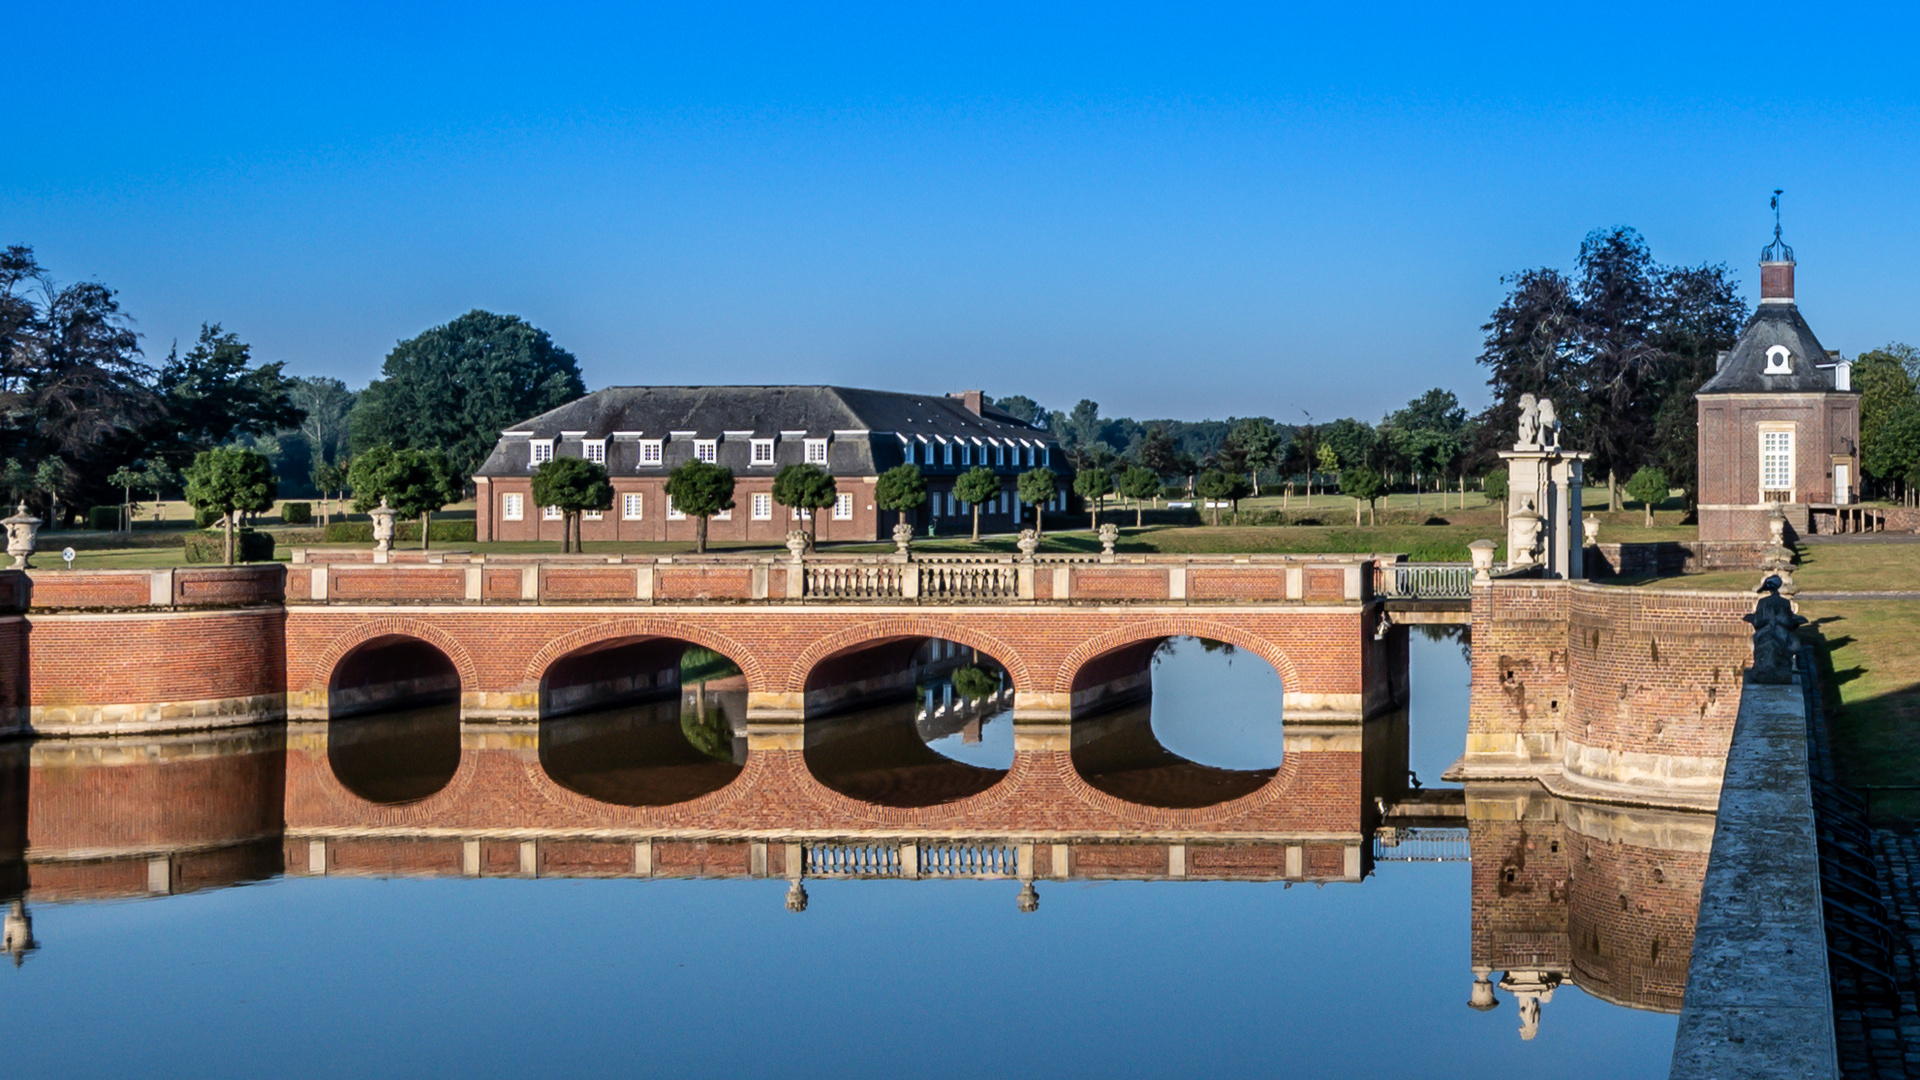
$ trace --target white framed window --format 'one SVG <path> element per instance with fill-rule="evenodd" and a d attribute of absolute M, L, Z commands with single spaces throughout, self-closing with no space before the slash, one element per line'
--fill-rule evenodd
<path fill-rule="evenodd" d="M 1051 448 L 1049 444 L 1041 447 L 1041 463 L 1046 466 L 1050 466 L 1051 460 Z"/>
<path fill-rule="evenodd" d="M 554 521 L 563 519 L 563 514 L 559 507 L 555 506 L 547 506 L 542 508 L 542 515 L 544 520 Z"/>
<path fill-rule="evenodd" d="M 583 440 L 583 456 L 585 460 L 595 463 L 604 464 L 606 460 L 606 440 Z"/>
<path fill-rule="evenodd" d="M 827 451 L 828 439 L 806 439 L 804 459 L 807 464 L 826 464 L 828 459 Z"/>
<path fill-rule="evenodd" d="M 654 439 L 639 441 L 640 455 L 639 461 L 641 465 L 660 465 L 663 459 L 663 440 Z"/>
<path fill-rule="evenodd" d="M 622 515 L 625 520 L 639 520 L 643 519 L 644 501 L 644 495 L 639 493 L 628 493 L 623 496 L 622 507 Z"/>
<path fill-rule="evenodd" d="M 503 521 L 519 521 L 524 520 L 524 499 L 522 495 L 517 493 L 507 493 L 502 495 L 501 508 L 501 517 Z"/>
<path fill-rule="evenodd" d="M 554 441 L 550 439 L 530 440 L 530 464 L 537 465 L 551 461 L 554 455 Z"/>
<path fill-rule="evenodd" d="M 954 464 L 953 443 L 942 443 L 942 465 L 951 466 Z"/>
<path fill-rule="evenodd" d="M 972 465 L 971 443 L 962 443 L 961 448 L 961 464 L 968 466 Z"/>
<path fill-rule="evenodd" d="M 599 510 L 587 510 L 582 513 L 582 519 L 586 521 L 599 521 L 603 520 L 603 511 Z"/>
<path fill-rule="evenodd" d="M 696 460 L 708 463 L 717 462 L 717 440 L 695 440 L 694 445 Z"/>
<path fill-rule="evenodd" d="M 811 510 L 796 507 L 791 509 L 791 519 L 797 521 L 806 521 L 811 519 Z"/>
<path fill-rule="evenodd" d="M 1004 444 L 996 443 L 994 447 L 995 453 L 995 462 L 996 466 L 1006 466 L 1006 448 Z"/>
<path fill-rule="evenodd" d="M 1783 374 L 1792 374 L 1792 353 L 1786 346 L 1776 344 L 1768 349 L 1766 353 L 1766 366 L 1763 373 L 1768 375 Z"/>
<path fill-rule="evenodd" d="M 751 514 L 753 520 L 772 520 L 772 501 L 770 493 L 761 493 L 754 493 L 751 497 Z"/>
<path fill-rule="evenodd" d="M 666 515 L 668 520 L 685 520 L 686 515 L 677 509 L 674 504 L 673 498 L 670 494 L 667 498 L 667 513 Z"/>
<path fill-rule="evenodd" d="M 753 439 L 751 443 L 751 464 L 757 466 L 774 464 L 774 439 Z"/>
<path fill-rule="evenodd" d="M 849 493 L 839 493 L 833 507 L 833 520 L 853 520 L 853 495 Z"/>
<path fill-rule="evenodd" d="M 1790 493 L 1794 490 L 1793 431 L 1789 428 L 1772 428 L 1764 427 L 1760 430 L 1761 450 L 1761 488 L 1763 493 Z"/>

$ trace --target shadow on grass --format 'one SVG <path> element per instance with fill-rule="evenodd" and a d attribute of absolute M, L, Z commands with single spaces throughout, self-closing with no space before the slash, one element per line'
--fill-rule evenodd
<path fill-rule="evenodd" d="M 1811 647 L 1822 684 L 1822 694 L 1837 780 L 1868 800 L 1870 821 L 1877 826 L 1920 827 L 1920 680 L 1849 701 L 1842 688 L 1872 673 L 1867 664 L 1853 662 L 1861 642 L 1853 634 L 1833 634 L 1832 629 L 1849 621 L 1846 615 L 1823 615 L 1802 628 L 1802 639 Z"/>

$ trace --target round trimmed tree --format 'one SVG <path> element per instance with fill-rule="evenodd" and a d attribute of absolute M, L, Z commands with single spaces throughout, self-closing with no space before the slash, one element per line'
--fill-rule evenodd
<path fill-rule="evenodd" d="M 720 510 L 733 508 L 734 476 L 730 469 L 713 463 L 689 460 L 676 467 L 668 476 L 666 492 L 675 510 L 694 518 L 696 522 L 695 553 L 705 553 L 709 518 Z"/>
<path fill-rule="evenodd" d="M 241 512 L 260 513 L 271 509 L 277 496 L 277 484 L 269 458 L 256 450 L 240 447 L 218 447 L 198 453 L 186 472 L 186 500 L 197 509 L 222 514 L 224 522 L 226 566 L 234 565 L 234 536 L 236 515 Z"/>
<path fill-rule="evenodd" d="M 1644 509 L 1643 528 L 1652 528 L 1654 521 L 1653 516 L 1655 507 L 1669 498 L 1671 486 L 1669 479 L 1662 469 L 1651 467 L 1642 467 L 1627 481 L 1626 490 L 1628 497 L 1641 502 Z"/>
<path fill-rule="evenodd" d="M 925 477 L 916 463 L 906 463 L 888 470 L 880 475 L 875 485 L 875 504 L 879 509 L 895 512 L 903 522 L 907 512 L 914 510 L 928 502 L 928 492 Z"/>
<path fill-rule="evenodd" d="M 833 505 L 838 498 L 837 483 L 831 475 L 816 465 L 795 463 L 785 466 L 776 475 L 772 489 L 773 501 L 792 510 L 805 511 L 810 536 L 817 541 L 817 512 Z"/>
<path fill-rule="evenodd" d="M 563 527 L 562 552 L 584 550 L 580 530 L 580 515 L 587 510 L 605 510 L 611 508 L 612 492 L 608 472 L 602 464 L 575 457 L 556 457 L 536 466 L 532 476 L 532 496 L 537 505 L 561 509 Z"/>
<path fill-rule="evenodd" d="M 980 537 L 980 509 L 983 504 L 997 497 L 1002 489 L 1000 478 L 989 467 L 977 466 L 958 476 L 954 484 L 954 498 L 970 508 L 972 519 L 972 540 L 977 543 Z"/>
<path fill-rule="evenodd" d="M 1384 481 L 1377 472 L 1364 466 L 1356 466 L 1339 471 L 1339 483 L 1341 492 L 1354 499 L 1355 521 L 1357 528 L 1360 523 L 1360 505 L 1362 501 L 1366 502 L 1370 525 L 1375 523 L 1375 502 L 1385 490 Z"/>
<path fill-rule="evenodd" d="M 1157 499 L 1161 489 L 1161 478 L 1150 468 L 1137 465 L 1128 468 L 1120 476 L 1118 486 L 1120 495 L 1133 501 L 1136 514 L 1136 530 L 1142 526 L 1142 504 L 1149 499 Z"/>
<path fill-rule="evenodd" d="M 1021 474 L 1017 481 L 1017 493 L 1021 501 L 1034 507 L 1036 518 L 1036 535 L 1044 535 L 1044 506 L 1056 496 L 1058 487 L 1058 477 L 1053 471 L 1045 467 L 1037 467 Z"/>
<path fill-rule="evenodd" d="M 1091 525 L 1096 531 L 1099 527 L 1098 520 L 1099 501 L 1113 490 L 1112 476 L 1105 467 L 1095 467 L 1082 470 L 1075 475 L 1073 483 L 1073 491 L 1089 504 Z"/>

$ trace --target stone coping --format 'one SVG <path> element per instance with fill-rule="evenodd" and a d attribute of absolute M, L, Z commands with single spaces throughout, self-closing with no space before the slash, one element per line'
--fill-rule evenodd
<path fill-rule="evenodd" d="M 1737 722 L 1728 754 L 1712 848 L 1702 892 L 1688 980 L 1670 1074 L 1674 1080 L 1738 1077 L 1825 1080 L 1839 1076 L 1807 747 L 1805 703 L 1802 686 L 1749 685 L 1744 686 Z"/>
<path fill-rule="evenodd" d="M 590 567 L 612 565 L 786 565 L 792 562 L 790 555 L 778 551 L 653 554 L 638 553 L 582 554 L 545 553 L 479 554 L 465 550 L 393 550 L 378 564 L 372 549 L 326 549 L 291 548 L 290 564 L 349 564 L 398 566 L 491 565 L 538 565 Z M 1037 553 L 1032 560 L 1039 564 L 1172 565 L 1350 565 L 1377 561 L 1404 562 L 1404 555 L 1385 553 L 1198 553 L 1194 554 L 1118 553 L 1110 561 L 1097 552 Z M 998 552 L 914 552 L 906 561 L 930 565 L 1015 563 L 1021 561 L 1017 554 Z M 878 564 L 902 561 L 895 553 L 810 553 L 804 557 L 807 564 Z"/>

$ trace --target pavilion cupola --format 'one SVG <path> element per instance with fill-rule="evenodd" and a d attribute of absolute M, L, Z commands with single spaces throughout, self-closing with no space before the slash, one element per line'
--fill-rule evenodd
<path fill-rule="evenodd" d="M 1763 250 L 1760 261 L 1761 273 L 1761 303 L 1765 303 L 1794 304 L 1794 285 L 1795 263 L 1793 251 L 1782 239 L 1779 215 L 1779 197 L 1782 191 L 1775 189 L 1771 203 L 1776 219 L 1773 240 Z"/>

